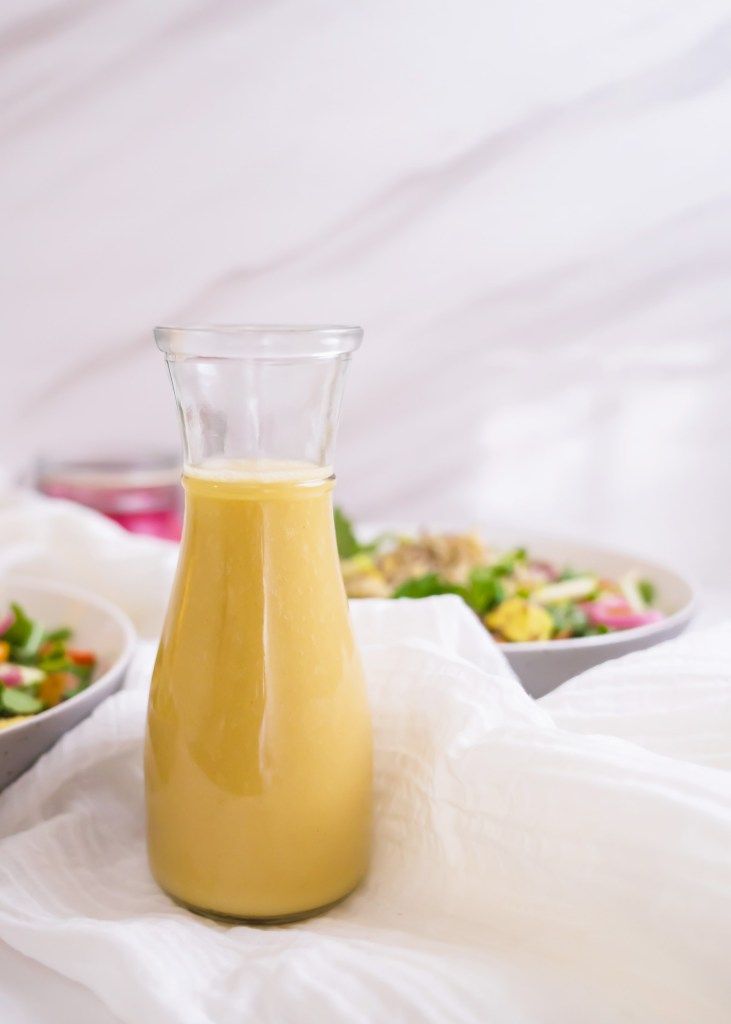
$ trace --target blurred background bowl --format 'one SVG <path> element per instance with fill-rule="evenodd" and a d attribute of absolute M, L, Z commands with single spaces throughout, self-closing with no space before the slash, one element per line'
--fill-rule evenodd
<path fill-rule="evenodd" d="M 500 647 L 528 693 L 535 697 L 541 697 L 568 679 L 602 662 L 649 647 L 680 634 L 692 620 L 698 608 L 698 601 L 694 585 L 672 568 L 648 560 L 635 554 L 567 539 L 526 532 L 504 534 L 494 531 L 483 531 L 491 544 L 499 548 L 526 547 L 537 559 L 594 573 L 617 580 L 630 570 L 636 570 L 641 578 L 649 580 L 657 590 L 657 606 L 666 616 L 663 620 L 649 625 L 597 636 L 541 642 L 501 643 Z"/>
<path fill-rule="evenodd" d="M 561 640 L 497 643 L 528 693 L 537 698 L 545 695 L 570 678 L 605 661 L 649 647 L 678 635 L 689 625 L 698 610 L 699 602 L 695 585 L 677 570 L 637 554 L 592 543 L 515 527 L 478 524 L 468 526 L 482 536 L 491 549 L 498 551 L 526 548 L 533 559 L 617 580 L 632 569 L 655 586 L 657 597 L 655 606 L 666 615 L 662 621 L 645 626 L 601 635 Z M 413 537 L 421 532 L 440 533 L 462 533 L 466 527 L 453 521 L 446 524 L 381 524 L 358 527 L 358 536 L 367 541 L 385 533 Z"/>
<path fill-rule="evenodd" d="M 132 623 L 122 611 L 103 599 L 79 589 L 39 580 L 9 575 L 0 580 L 0 607 L 5 607 L 12 601 L 21 605 L 33 619 L 37 619 L 50 628 L 67 626 L 73 630 L 75 646 L 95 651 L 98 657 L 97 677 L 87 689 L 57 706 L 0 731 L 0 791 L 30 766 L 68 730 L 87 717 L 97 705 L 121 686 L 133 653 L 136 637 Z"/>

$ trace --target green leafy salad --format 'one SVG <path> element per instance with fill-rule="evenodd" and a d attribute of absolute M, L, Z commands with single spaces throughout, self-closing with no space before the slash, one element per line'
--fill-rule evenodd
<path fill-rule="evenodd" d="M 88 687 L 92 681 L 97 662 L 96 656 L 92 651 L 71 647 L 72 631 L 65 627 L 48 630 L 39 622 L 29 617 L 19 604 L 11 604 L 8 610 L 0 616 L 0 728 L 5 728 L 67 700 Z"/>
<path fill-rule="evenodd" d="M 360 542 L 351 522 L 340 509 L 335 509 L 335 529 L 344 582 L 349 597 L 372 598 L 420 598 L 444 594 L 457 594 L 467 603 L 499 641 L 510 643 L 578 638 L 634 628 L 657 622 L 665 616 L 653 606 L 656 596 L 652 583 L 631 570 L 615 581 L 588 570 L 578 570 L 533 558 L 524 547 L 499 552 L 488 547 L 478 534 L 422 534 L 416 537 L 385 534 L 368 543 Z"/>

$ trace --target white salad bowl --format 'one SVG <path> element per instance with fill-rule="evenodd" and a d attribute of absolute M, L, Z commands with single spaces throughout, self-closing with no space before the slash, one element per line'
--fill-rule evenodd
<path fill-rule="evenodd" d="M 633 571 L 654 585 L 657 595 L 655 606 L 666 616 L 661 620 L 645 626 L 594 636 L 561 640 L 497 643 L 528 693 L 537 698 L 545 695 L 567 680 L 601 663 L 657 644 L 680 634 L 688 625 L 697 611 L 698 600 L 695 588 L 688 580 L 671 568 L 623 551 L 520 529 L 498 528 L 477 524 L 476 531 L 496 551 L 506 551 L 517 548 L 526 548 L 533 559 L 618 580 L 627 572 Z M 416 537 L 421 532 L 442 533 L 464 533 L 464 527 L 448 526 L 416 527 L 412 525 L 383 526 L 379 524 L 357 532 L 366 540 L 373 539 L 383 533 Z"/>
<path fill-rule="evenodd" d="M 5 609 L 12 601 L 21 605 L 31 618 L 39 620 L 50 629 L 68 626 L 73 632 L 73 646 L 94 651 L 98 658 L 96 676 L 88 688 L 54 707 L 0 730 L 0 791 L 15 779 L 66 732 L 91 713 L 97 705 L 121 686 L 135 647 L 136 636 L 132 624 L 124 613 L 106 600 L 79 589 L 28 577 L 9 575 L 0 579 L 0 609 Z"/>
<path fill-rule="evenodd" d="M 649 580 L 654 586 L 657 594 L 656 606 L 666 617 L 652 624 L 600 635 L 561 640 L 503 643 L 498 644 L 528 693 L 535 697 L 541 697 L 567 680 L 596 665 L 654 645 L 679 635 L 688 625 L 697 611 L 698 600 L 694 585 L 673 569 L 626 552 L 522 531 L 517 542 L 514 534 L 507 537 L 486 531 L 485 535 L 491 544 L 503 549 L 526 547 L 533 558 L 615 579 L 630 571 L 636 571 L 640 578 Z"/>

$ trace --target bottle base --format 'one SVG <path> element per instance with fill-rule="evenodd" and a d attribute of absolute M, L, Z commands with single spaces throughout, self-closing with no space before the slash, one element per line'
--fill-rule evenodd
<path fill-rule="evenodd" d="M 220 923 L 267 927 L 288 924 L 323 915 L 349 898 L 358 886 L 331 902 L 314 908 L 287 914 L 261 916 L 241 914 L 229 914 L 191 904 L 170 893 L 166 893 L 177 905 L 193 913 Z"/>

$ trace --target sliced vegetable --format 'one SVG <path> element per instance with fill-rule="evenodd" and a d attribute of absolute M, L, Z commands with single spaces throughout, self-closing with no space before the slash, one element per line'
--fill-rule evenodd
<path fill-rule="evenodd" d="M 20 667 L 13 664 L 6 663 L 0 666 L 0 682 L 6 686 L 11 687 L 15 687 L 21 685 L 23 681 L 23 677 Z"/>
<path fill-rule="evenodd" d="M 532 599 L 539 604 L 548 605 L 569 600 L 578 601 L 591 597 L 597 589 L 597 580 L 595 576 L 584 575 L 545 585 L 533 592 Z"/>
<path fill-rule="evenodd" d="M 619 580 L 619 586 L 621 593 L 627 604 L 634 612 L 638 613 L 642 612 L 646 609 L 647 605 L 639 587 L 639 576 L 637 572 L 632 570 L 625 573 Z"/>
<path fill-rule="evenodd" d="M 663 617 L 662 613 L 653 609 L 649 609 L 643 612 L 637 612 L 632 609 L 627 602 L 607 601 L 586 602 L 582 607 L 591 623 L 598 626 L 604 626 L 610 629 L 621 630 L 636 628 L 660 621 Z"/>
<path fill-rule="evenodd" d="M 43 705 L 42 701 L 21 689 L 16 689 L 4 688 L 0 697 L 0 702 L 5 710 L 13 715 L 30 715 L 35 714 L 43 709 Z"/>
<path fill-rule="evenodd" d="M 77 677 L 71 673 L 56 673 L 46 677 L 39 687 L 37 696 L 46 707 L 53 707 L 78 687 Z"/>
<path fill-rule="evenodd" d="M 6 663 L 6 665 L 0 667 L 0 679 L 2 676 L 3 669 L 11 669 L 19 673 L 21 685 L 26 686 L 36 684 L 44 679 L 46 673 L 39 668 L 31 666 Z"/>
<path fill-rule="evenodd" d="M 20 662 L 31 662 L 36 656 L 42 643 L 44 634 L 43 626 L 38 622 L 32 622 L 27 638 L 23 644 L 17 646 L 14 655 L 15 659 Z"/>
<path fill-rule="evenodd" d="M 0 616 L 0 627 L 4 636 L 0 640 L 0 727 L 19 721 L 71 697 L 90 685 L 96 664 L 96 655 L 89 649 L 67 647 L 72 632 L 65 627 L 48 632 L 41 623 L 32 619 L 18 604 L 13 604 L 9 612 Z"/>
<path fill-rule="evenodd" d="M 95 664 L 96 658 L 93 652 L 83 649 L 75 649 L 69 648 L 67 653 L 70 660 L 77 665 L 88 666 Z"/>

